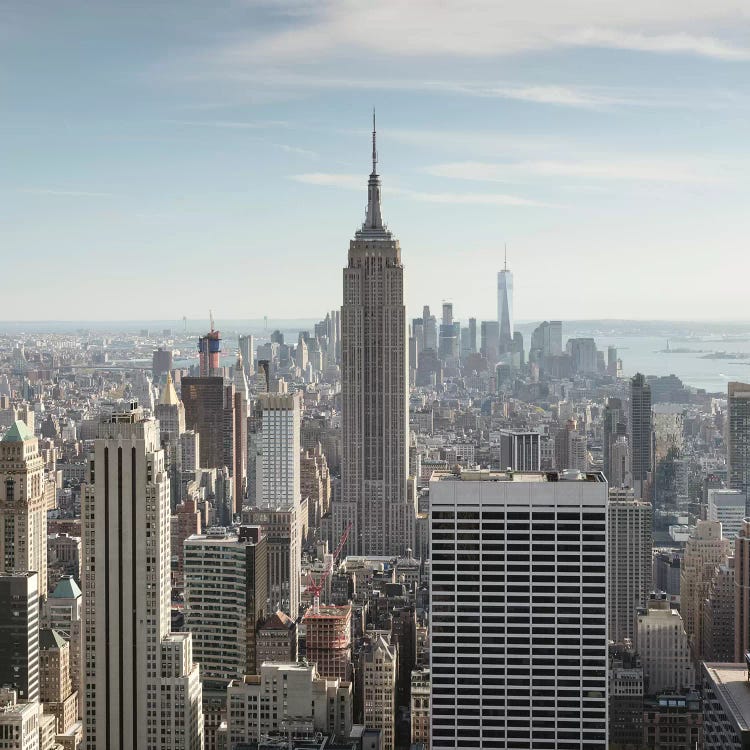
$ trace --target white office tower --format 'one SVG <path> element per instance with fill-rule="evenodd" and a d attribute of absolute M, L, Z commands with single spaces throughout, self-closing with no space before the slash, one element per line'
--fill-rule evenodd
<path fill-rule="evenodd" d="M 38 592 L 41 599 L 45 599 L 47 594 L 47 511 L 44 492 L 45 487 L 44 460 L 39 451 L 38 441 L 33 432 L 23 421 L 17 420 L 13 424 L 0 441 L 0 572 L 16 572 L 35 571 L 38 576 Z"/>
<path fill-rule="evenodd" d="M 635 645 L 643 666 L 645 694 L 654 696 L 664 693 L 678 693 L 695 686 L 695 672 L 693 667 L 688 639 L 680 613 L 671 608 L 663 593 L 650 598 L 645 608 L 639 611 L 637 616 Z"/>
<path fill-rule="evenodd" d="M 513 274 L 507 267 L 507 256 L 504 269 L 498 273 L 498 297 L 497 301 L 498 309 L 498 321 L 500 336 L 500 351 L 503 352 L 509 351 L 512 345 L 514 332 L 513 321 Z"/>
<path fill-rule="evenodd" d="M 84 743 L 87 750 L 129 750 L 136 747 L 145 750 L 200 750 L 203 746 L 203 723 L 198 665 L 193 663 L 190 634 L 170 634 L 170 525 L 169 484 L 157 421 L 144 418 L 141 410 L 133 406 L 112 415 L 100 424 L 90 469 L 90 483 L 84 485 L 82 503 L 83 548 L 84 674 Z"/>
<path fill-rule="evenodd" d="M 604 750 L 607 746 L 607 704 L 606 533 L 607 484 L 602 473 L 520 473 L 479 470 L 454 474 L 444 473 L 430 483 L 431 523 L 431 599 L 432 748 L 492 748 L 498 750 L 524 747 L 536 750 Z"/>
<path fill-rule="evenodd" d="M 634 638 L 636 611 L 645 607 L 652 587 L 652 507 L 650 503 L 637 500 L 632 489 L 609 487 L 608 522 L 609 549 L 608 562 L 608 617 L 609 639 L 616 642 Z"/>
<path fill-rule="evenodd" d="M 734 547 L 734 542 L 742 527 L 746 512 L 746 494 L 738 490 L 720 489 L 710 489 L 706 492 L 708 497 L 707 512 L 707 520 L 722 522 L 722 536 L 729 540 L 730 544 Z"/>
<path fill-rule="evenodd" d="M 408 343 L 404 291 L 404 271 L 399 243 L 382 221 L 380 199 L 380 181 L 373 128 L 373 162 L 368 184 L 368 202 L 365 220 L 350 242 L 347 267 L 343 270 L 343 304 L 341 310 L 342 349 L 342 488 L 340 500 L 332 510 L 332 543 L 338 540 L 349 522 L 353 525 L 344 554 L 400 556 L 413 547 L 417 497 L 408 488 Z"/>
<path fill-rule="evenodd" d="M 255 436 L 256 454 L 256 508 L 247 520 L 249 524 L 262 526 L 268 540 L 268 590 L 270 611 L 280 609 L 297 619 L 301 594 L 300 579 L 303 517 L 307 507 L 301 504 L 300 485 L 300 453 L 301 393 L 291 394 L 262 393 L 258 395 L 256 410 L 259 427 Z"/>

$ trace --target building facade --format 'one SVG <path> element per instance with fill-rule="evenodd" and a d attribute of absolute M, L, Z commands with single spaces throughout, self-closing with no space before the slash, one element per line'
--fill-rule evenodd
<path fill-rule="evenodd" d="M 607 748 L 607 616 L 606 611 L 607 484 L 602 474 L 550 473 L 515 474 L 465 470 L 460 474 L 444 474 L 430 484 L 431 519 L 432 685 L 432 748 L 514 748 L 522 745 L 559 750 L 585 747 L 598 750 Z"/>
<path fill-rule="evenodd" d="M 401 554 L 414 546 L 415 498 L 408 488 L 408 362 L 406 312 L 404 304 L 404 274 L 399 243 L 383 223 L 380 202 L 380 178 L 377 172 L 377 156 L 373 129 L 373 164 L 368 183 L 368 203 L 365 221 L 350 243 L 347 266 L 343 273 L 343 301 L 341 312 L 342 355 L 341 368 L 342 394 L 342 478 L 341 507 L 333 515 L 332 539 L 337 540 L 350 522 L 352 527 L 345 554 Z"/>
<path fill-rule="evenodd" d="M 652 588 L 652 508 L 650 503 L 636 500 L 632 489 L 624 489 L 613 487 L 609 489 L 608 520 L 609 549 L 608 566 L 608 616 L 609 638 L 616 642 L 634 638 L 636 612 L 645 605 Z"/>
<path fill-rule="evenodd" d="M 38 576 L 38 594 L 42 599 L 47 597 L 47 510 L 44 491 L 45 487 L 44 460 L 40 454 L 38 441 L 33 432 L 24 422 L 19 420 L 14 423 L 0 442 L 0 572 L 18 572 L 35 571 Z"/>
<path fill-rule="evenodd" d="M 157 421 L 144 418 L 141 410 L 132 406 L 114 413 L 100 424 L 89 472 L 91 482 L 83 487 L 82 518 L 84 559 L 83 588 L 84 635 L 84 742 L 86 749 L 126 750 L 137 746 L 148 750 L 200 750 L 203 745 L 203 722 L 198 664 L 193 663 L 190 634 L 170 634 L 170 504 L 169 483 Z"/>

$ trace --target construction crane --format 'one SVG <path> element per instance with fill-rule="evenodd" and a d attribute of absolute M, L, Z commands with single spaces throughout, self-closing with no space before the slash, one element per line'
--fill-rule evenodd
<path fill-rule="evenodd" d="M 338 545 L 325 572 L 317 580 L 309 571 L 308 576 L 309 581 L 307 590 L 313 594 L 313 614 L 320 614 L 320 595 L 327 579 L 329 578 L 333 571 L 334 566 L 347 540 L 352 528 L 351 521 L 347 526 L 342 535 Z"/>

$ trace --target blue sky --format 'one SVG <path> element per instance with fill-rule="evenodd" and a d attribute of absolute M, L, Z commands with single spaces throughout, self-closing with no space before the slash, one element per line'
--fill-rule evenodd
<path fill-rule="evenodd" d="M 220 318 L 311 317 L 339 305 L 348 242 L 363 217 L 369 161 L 370 108 L 377 106 L 384 217 L 401 241 L 410 314 L 451 299 L 458 318 L 495 316 L 495 277 L 507 242 L 518 318 L 747 318 L 750 161 L 747 124 L 750 113 L 750 10 L 736 0 L 571 0 L 377 0 L 162 1 L 0 0 L 0 319 L 141 319 L 203 317 L 210 306 Z"/>

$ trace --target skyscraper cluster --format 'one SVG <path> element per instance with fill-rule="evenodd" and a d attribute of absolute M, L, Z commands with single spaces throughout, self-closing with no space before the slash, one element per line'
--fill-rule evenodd
<path fill-rule="evenodd" d="M 341 305 L 307 326 L 283 321 L 202 326 L 59 334 L 12 337 L 0 332 L 0 747 L 27 750 L 304 748 L 308 750 L 422 750 L 427 747 L 523 750 L 686 750 L 745 747 L 750 743 L 750 517 L 750 385 L 731 381 L 726 393 L 706 393 L 671 375 L 627 374 L 617 348 L 558 319 L 526 324 L 514 318 L 514 294 L 524 299 L 524 278 L 514 279 L 506 257 L 486 291 L 498 318 L 483 321 L 445 298 L 407 318 L 407 254 L 384 220 L 374 120 L 365 218 L 351 239 L 343 269 Z"/>

